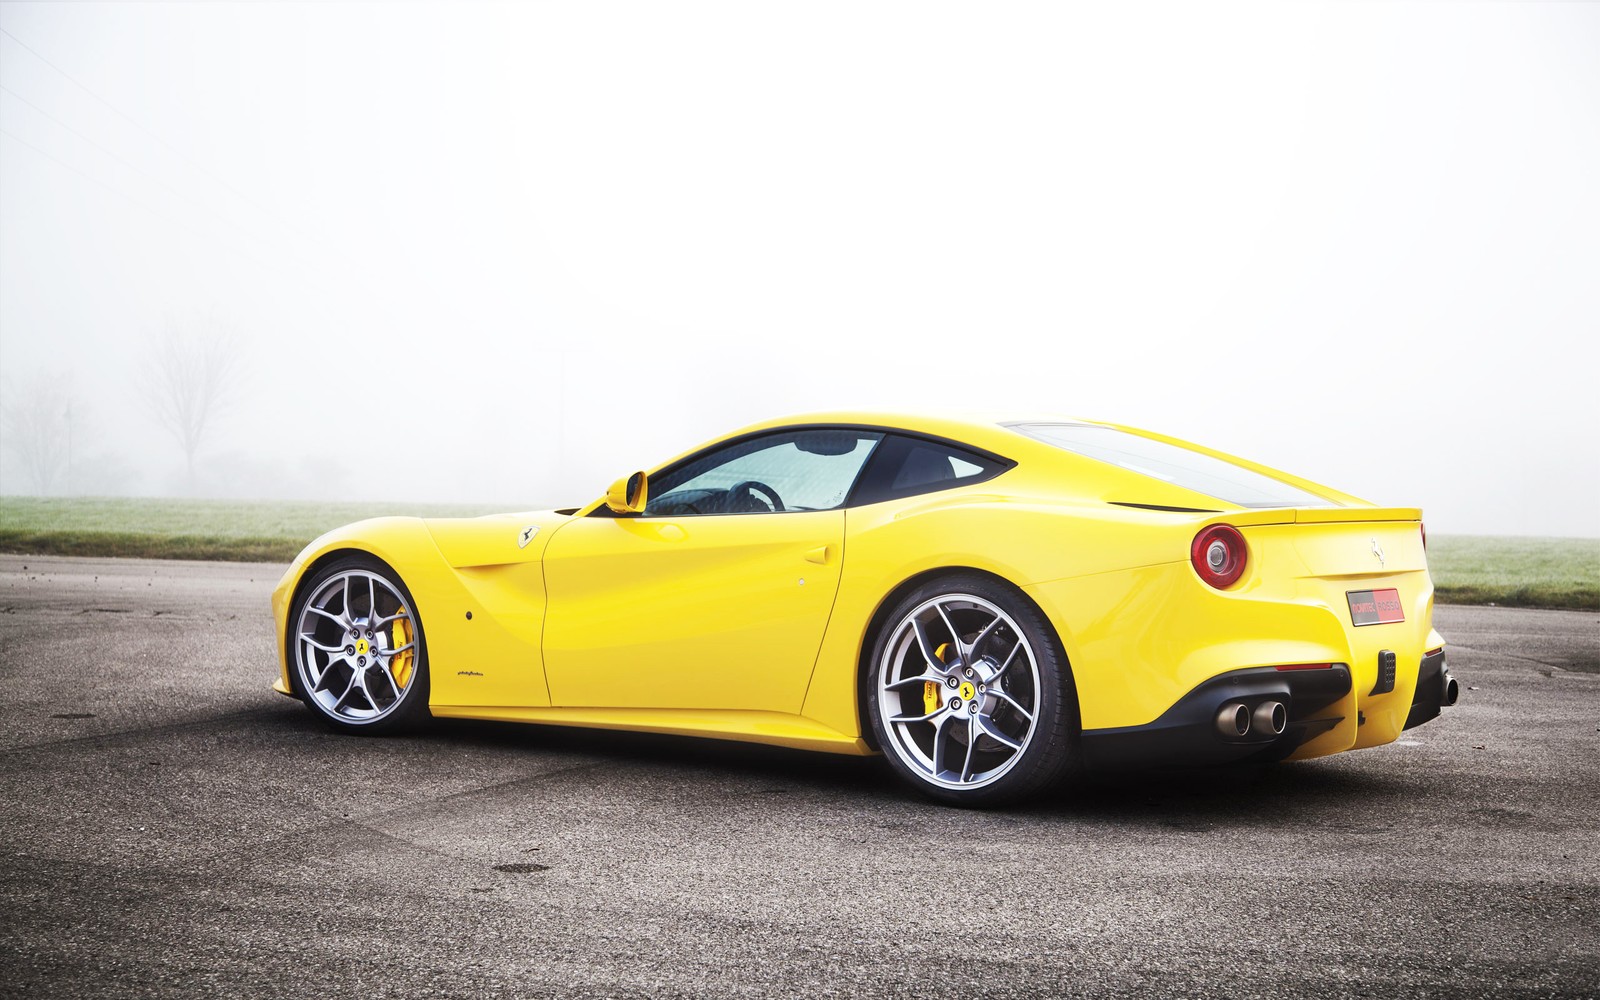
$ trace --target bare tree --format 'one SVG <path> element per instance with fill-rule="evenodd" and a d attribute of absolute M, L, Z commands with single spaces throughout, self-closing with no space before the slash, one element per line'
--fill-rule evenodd
<path fill-rule="evenodd" d="M 174 436 L 185 454 L 189 490 L 195 490 L 195 457 L 217 413 L 228 404 L 242 377 L 239 343 L 213 322 L 198 331 L 184 332 L 172 327 L 151 339 L 140 381 L 141 392 L 152 415 Z"/>
<path fill-rule="evenodd" d="M 54 491 L 58 480 L 70 479 L 72 426 L 70 380 L 65 373 L 39 373 L 22 386 L 6 386 L 0 406 L 0 433 L 5 449 L 12 454 L 37 494 L 45 495 Z"/>

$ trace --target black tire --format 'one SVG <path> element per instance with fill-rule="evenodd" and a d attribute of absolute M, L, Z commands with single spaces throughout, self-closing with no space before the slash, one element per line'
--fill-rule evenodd
<path fill-rule="evenodd" d="M 391 734 L 416 728 L 430 719 L 427 655 L 423 627 L 412 596 L 398 573 L 380 560 L 360 553 L 338 558 L 318 569 L 300 588 L 288 615 L 286 642 L 295 691 L 313 712 L 338 731 L 371 734 Z"/>
<path fill-rule="evenodd" d="M 1076 767 L 1079 720 L 1076 695 L 1069 667 L 1054 630 L 1033 603 L 1017 589 L 994 578 L 968 572 L 939 577 L 921 585 L 894 604 L 875 633 L 863 688 L 870 724 L 889 764 L 910 786 L 939 801 L 960 806 L 995 806 L 1030 797 L 1063 781 Z M 952 746 L 960 756 L 959 767 L 950 767 Z"/>

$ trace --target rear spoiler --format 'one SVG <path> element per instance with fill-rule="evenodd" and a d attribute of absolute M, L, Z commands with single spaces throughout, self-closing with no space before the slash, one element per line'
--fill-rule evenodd
<path fill-rule="evenodd" d="M 1422 509 L 1411 507 L 1374 507 L 1352 506 L 1346 507 L 1285 508 L 1247 509 L 1215 514 L 1205 520 L 1205 524 L 1224 523 L 1236 526 L 1308 523 L 1414 522 L 1421 522 Z"/>

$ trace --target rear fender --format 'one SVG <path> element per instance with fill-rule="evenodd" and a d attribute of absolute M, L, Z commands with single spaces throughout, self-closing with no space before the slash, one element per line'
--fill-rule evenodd
<path fill-rule="evenodd" d="M 864 651 L 873 640 L 872 628 L 884 605 L 902 583 L 935 572 L 968 568 L 1000 578 L 1037 600 L 1031 587 L 1034 581 L 1056 579 L 1068 573 L 1090 576 L 1135 562 L 1164 563 L 1187 558 L 1194 516 L 1093 504 L 1020 501 L 973 492 L 886 502 L 847 510 L 843 570 L 840 587 L 804 703 L 803 714 L 835 730 L 859 736 L 862 731 L 858 695 Z M 1062 623 L 1070 620 L 1041 605 L 1077 674 L 1076 641 Z"/>

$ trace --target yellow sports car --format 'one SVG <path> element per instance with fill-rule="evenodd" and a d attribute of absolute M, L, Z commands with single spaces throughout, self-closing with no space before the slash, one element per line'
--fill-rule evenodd
<path fill-rule="evenodd" d="M 1387 743 L 1455 702 L 1458 690 L 1431 622 L 1433 592 L 1418 509 L 1382 508 L 1324 486 L 1170 437 L 1106 423 L 841 413 L 773 421 L 743 429 L 617 483 L 586 507 L 462 519 L 377 518 L 329 532 L 300 553 L 272 596 L 282 655 L 277 691 L 300 698 L 338 729 L 387 732 L 433 715 L 698 735 L 849 754 L 881 753 L 911 785 L 943 801 L 983 805 L 1027 796 L 1078 769 L 1308 758 Z"/>

